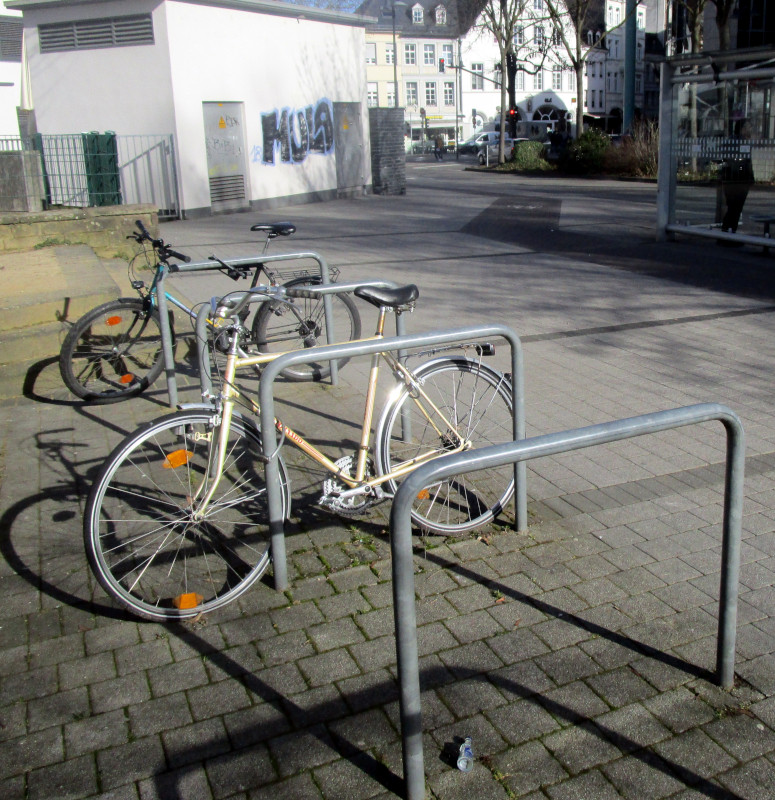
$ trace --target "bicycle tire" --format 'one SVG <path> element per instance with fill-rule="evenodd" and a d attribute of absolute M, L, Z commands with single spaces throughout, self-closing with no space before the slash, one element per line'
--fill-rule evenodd
<path fill-rule="evenodd" d="M 252 325 L 253 343 L 261 353 L 283 352 L 327 344 L 323 301 L 320 297 L 315 299 L 295 298 L 290 301 L 299 313 L 301 320 L 291 312 L 287 302 L 267 301 L 259 306 Z M 334 332 L 337 342 L 353 341 L 361 336 L 361 320 L 354 301 L 346 294 L 331 294 Z M 281 374 L 289 381 L 320 381 L 330 375 L 330 362 L 315 363 L 296 365 L 283 370 Z M 320 277 L 300 277 L 283 284 L 286 289 L 297 286 L 321 284 Z M 340 370 L 349 359 L 344 358 L 337 361 L 337 365 Z"/>
<path fill-rule="evenodd" d="M 473 448 L 512 441 L 513 401 L 511 385 L 503 374 L 477 362 L 464 358 L 441 358 L 423 365 L 413 373 L 431 400 L 455 427 L 458 433 L 470 441 Z M 461 534 L 489 522 L 499 514 L 514 492 L 513 467 L 509 465 L 453 477 L 422 489 L 412 510 L 412 519 L 424 530 L 447 535 Z M 395 398 L 389 401 L 378 425 L 376 458 L 380 474 L 388 474 L 395 465 L 444 444 L 435 428 L 414 402 L 409 403 L 411 431 L 410 441 L 403 442 L 401 412 L 412 394 L 405 385 L 397 390 Z M 394 493 L 399 482 L 393 478 L 385 484 Z"/>
<path fill-rule="evenodd" d="M 149 309 L 146 302 L 139 297 L 118 299 L 96 307 L 81 317 L 72 327 L 63 341 L 59 358 L 60 373 L 67 388 L 80 399 L 103 404 L 115 402 L 138 395 L 150 386 L 160 375 L 163 369 L 163 358 L 160 319 L 157 308 Z"/>
<path fill-rule="evenodd" d="M 89 565 L 104 591 L 140 617 L 156 620 L 181 620 L 214 610 L 238 598 L 262 576 L 270 561 L 266 488 L 260 435 L 254 423 L 233 414 L 222 477 L 202 521 L 193 519 L 191 497 L 210 468 L 210 443 L 218 433 L 214 410 L 182 410 L 146 424 L 122 441 L 108 457 L 89 493 L 84 520 L 84 541 Z M 283 459 L 279 461 L 284 517 L 290 506 L 290 487 Z"/>

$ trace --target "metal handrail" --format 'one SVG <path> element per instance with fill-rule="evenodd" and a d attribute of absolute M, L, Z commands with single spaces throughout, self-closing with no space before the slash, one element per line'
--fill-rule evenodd
<path fill-rule="evenodd" d="M 523 359 L 521 343 L 514 330 L 502 325 L 479 326 L 437 331 L 373 340 L 366 340 L 326 346 L 288 353 L 267 364 L 259 384 L 259 399 L 262 442 L 264 453 L 275 453 L 277 448 L 273 389 L 275 380 L 282 370 L 290 366 L 315 361 L 335 359 L 444 344 L 450 344 L 498 336 L 507 340 L 511 348 L 511 367 L 513 394 L 513 439 L 520 440 L 525 438 Z M 273 568 L 276 590 L 284 591 L 288 585 L 284 530 L 283 506 L 278 463 L 276 458 L 266 464 L 266 479 Z M 517 463 L 514 468 L 515 494 L 515 519 L 517 530 L 526 530 L 527 520 L 525 476 L 525 465 Z"/>
<path fill-rule="evenodd" d="M 398 670 L 400 686 L 400 712 L 406 800 L 422 800 L 425 796 L 425 787 L 412 542 L 411 509 L 419 491 L 430 483 L 459 474 L 571 451 L 689 425 L 717 420 L 723 423 L 727 432 L 719 622 L 717 646 L 717 674 L 720 685 L 728 689 L 733 685 L 738 577 L 739 573 L 744 467 L 744 433 L 739 417 L 726 406 L 708 403 L 654 413 L 493 446 L 442 457 L 427 463 L 410 474 L 401 484 L 394 498 L 390 519 L 394 609 Z"/>

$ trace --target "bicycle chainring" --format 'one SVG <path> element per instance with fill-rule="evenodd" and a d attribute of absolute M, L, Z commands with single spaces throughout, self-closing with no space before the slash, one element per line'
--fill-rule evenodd
<path fill-rule="evenodd" d="M 370 493 L 357 494 L 342 498 L 340 494 L 350 488 L 334 476 L 323 481 L 323 493 L 320 499 L 319 504 L 343 516 L 357 516 L 374 504 L 380 498 Z M 334 462 L 339 471 L 347 475 L 352 475 L 355 460 L 352 454 L 341 458 Z M 373 462 L 369 459 L 367 462 L 366 477 L 374 475 Z"/>

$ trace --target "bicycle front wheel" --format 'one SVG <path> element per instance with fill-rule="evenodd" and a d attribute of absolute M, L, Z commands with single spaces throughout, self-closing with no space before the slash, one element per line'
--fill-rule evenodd
<path fill-rule="evenodd" d="M 413 373 L 429 399 L 402 387 L 386 408 L 378 427 L 376 457 L 382 475 L 397 469 L 403 463 L 435 451 L 447 452 L 454 448 L 457 437 L 462 437 L 472 449 L 513 440 L 512 387 L 504 375 L 477 362 L 462 358 L 443 358 L 424 365 Z M 507 466 L 458 475 L 425 487 L 418 495 L 412 511 L 413 521 L 425 530 L 443 534 L 459 534 L 485 524 L 499 514 L 514 492 L 513 467 Z M 402 418 L 404 409 L 410 425 L 410 435 L 404 436 Z M 397 479 L 385 482 L 392 492 L 397 491 Z M 449 425 L 457 436 L 450 436 Z"/>
<path fill-rule="evenodd" d="M 328 344 L 325 323 L 323 297 L 313 298 L 294 298 L 287 301 L 269 301 L 261 304 L 256 313 L 252 328 L 253 341 L 260 352 L 269 353 L 284 352 Z M 354 302 L 347 294 L 331 294 L 334 334 L 337 343 L 358 339 L 361 334 L 361 320 Z M 330 370 L 329 362 L 315 362 L 308 364 L 301 364 L 288 368 L 281 373 L 287 379 L 293 381 L 319 381 L 329 376 Z M 321 284 L 320 278 L 303 278 L 294 279 L 283 285 L 287 288 Z M 341 369 L 349 359 L 339 359 L 336 364 Z"/>
<path fill-rule="evenodd" d="M 139 297 L 118 299 L 94 308 L 78 320 L 67 334 L 60 351 L 59 364 L 63 381 L 70 391 L 79 398 L 97 403 L 111 403 L 139 394 L 154 382 L 162 372 L 163 363 L 160 321 L 157 309 L 152 309 Z"/>
<path fill-rule="evenodd" d="M 236 415 L 232 419 L 221 478 L 207 508 L 200 514 L 202 482 L 208 489 L 214 469 L 213 454 L 219 431 L 213 413 L 205 409 L 182 411 L 153 421 L 125 439 L 109 456 L 89 494 L 84 521 L 84 540 L 89 563 L 98 581 L 107 593 L 138 615 L 155 620 L 185 619 L 222 607 L 246 592 L 264 572 L 270 562 L 266 484 L 260 437 L 256 426 Z M 279 462 L 284 516 L 290 505 L 289 482 L 283 461 Z"/>

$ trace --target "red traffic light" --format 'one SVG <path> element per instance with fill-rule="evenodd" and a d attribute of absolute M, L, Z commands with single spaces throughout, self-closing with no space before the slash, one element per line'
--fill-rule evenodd
<path fill-rule="evenodd" d="M 515 117 L 516 115 L 516 110 L 515 108 L 511 108 L 509 111 L 509 116 L 511 117 Z"/>
<path fill-rule="evenodd" d="M 439 59 L 439 72 L 444 73 L 445 71 L 445 60 L 446 59 L 443 58 Z"/>

